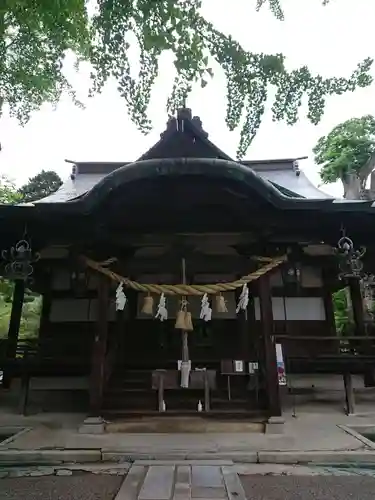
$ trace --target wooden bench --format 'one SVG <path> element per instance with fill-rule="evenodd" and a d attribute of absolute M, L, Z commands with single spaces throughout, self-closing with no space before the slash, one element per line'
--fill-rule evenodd
<path fill-rule="evenodd" d="M 181 388 L 179 384 L 180 374 L 178 370 L 167 370 L 157 369 L 152 374 L 152 389 L 157 390 L 158 394 L 158 412 L 164 412 L 164 390 L 186 390 Z M 216 370 L 191 370 L 190 375 L 189 388 L 194 389 L 204 389 L 204 411 L 210 411 L 210 391 L 216 389 Z"/>

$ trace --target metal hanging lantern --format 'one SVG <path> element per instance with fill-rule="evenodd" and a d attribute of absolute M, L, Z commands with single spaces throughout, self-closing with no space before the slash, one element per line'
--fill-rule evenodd
<path fill-rule="evenodd" d="M 2 258 L 5 263 L 3 274 L 5 278 L 12 280 L 21 280 L 28 281 L 33 273 L 34 269 L 32 264 L 38 261 L 40 257 L 39 253 L 33 251 L 28 240 L 25 236 L 23 239 L 17 242 L 14 246 L 7 250 L 3 250 L 1 254 Z"/>
<path fill-rule="evenodd" d="M 347 237 L 343 231 L 343 236 L 339 240 L 337 244 L 336 251 L 339 261 L 339 279 L 354 278 L 361 278 L 363 274 L 363 264 L 362 259 L 366 252 L 366 247 L 361 247 L 355 250 L 353 241 L 348 237 Z"/>

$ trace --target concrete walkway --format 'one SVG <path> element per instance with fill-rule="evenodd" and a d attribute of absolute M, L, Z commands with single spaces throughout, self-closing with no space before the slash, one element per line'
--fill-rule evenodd
<path fill-rule="evenodd" d="M 283 434 L 275 435 L 252 432 L 212 433 L 107 433 L 98 435 L 78 433 L 78 429 L 85 417 L 84 415 L 44 414 L 32 417 L 19 417 L 9 414 L 6 419 L 4 413 L 0 414 L 0 425 L 17 425 L 30 428 L 14 439 L 0 446 L 0 449 L 40 450 L 45 449 L 87 449 L 129 453 L 149 454 L 166 453 L 207 453 L 230 452 L 289 451 L 340 451 L 347 450 L 356 451 L 370 447 L 355 436 L 345 431 L 341 426 L 375 425 L 375 414 L 363 417 L 348 416 L 338 413 L 313 413 L 308 411 L 298 414 L 295 419 L 290 412 L 285 414 L 285 428 Z"/>
<path fill-rule="evenodd" d="M 139 433 L 109 432 L 102 434 L 81 434 L 78 429 L 87 415 L 67 413 L 63 414 L 42 413 L 24 417 L 4 408 L 0 412 L 0 432 L 7 426 L 19 426 L 23 431 L 19 434 L 0 444 L 0 463 L 14 463 L 18 460 L 25 463 L 36 462 L 45 463 L 51 461 L 56 463 L 107 461 L 129 463 L 138 459 L 176 460 L 209 459 L 229 459 L 236 462 L 253 463 L 261 463 L 340 462 L 344 461 L 361 462 L 375 462 L 375 443 L 365 439 L 351 429 L 355 428 L 359 429 L 367 425 L 375 429 L 375 406 L 373 401 L 357 406 L 358 414 L 350 416 L 344 415 L 342 402 L 326 403 L 298 401 L 295 410 L 286 408 L 284 412 L 285 421 L 284 434 L 265 434 L 258 432 L 231 432 Z"/>
<path fill-rule="evenodd" d="M 231 465 L 224 466 L 219 462 L 203 465 L 198 462 L 153 462 L 137 461 L 130 469 L 117 495 L 115 500 L 180 500 L 197 499 L 204 500 L 208 499 L 215 500 L 246 500 L 244 491 L 237 474 Z"/>

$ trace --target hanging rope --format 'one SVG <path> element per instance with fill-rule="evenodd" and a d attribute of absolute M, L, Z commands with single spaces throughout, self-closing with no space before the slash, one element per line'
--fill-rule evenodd
<path fill-rule="evenodd" d="M 115 282 L 122 283 L 126 286 L 140 292 L 170 295 L 192 295 L 201 296 L 205 294 L 213 295 L 227 291 L 232 291 L 249 283 L 258 279 L 272 270 L 276 268 L 286 261 L 287 257 L 284 256 L 272 259 L 264 258 L 267 263 L 257 270 L 235 281 L 226 283 L 208 284 L 205 285 L 197 284 L 190 285 L 186 284 L 145 284 L 134 281 L 120 275 L 101 265 L 88 257 L 82 256 L 82 261 L 89 267 L 107 276 Z M 262 262 L 263 258 L 256 258 Z"/>

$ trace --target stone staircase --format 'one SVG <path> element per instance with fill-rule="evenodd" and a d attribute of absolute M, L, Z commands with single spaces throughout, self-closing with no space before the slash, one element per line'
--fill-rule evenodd
<path fill-rule="evenodd" d="M 189 499 L 234 500 L 246 500 L 245 492 L 238 476 L 234 469 L 233 465 L 218 461 L 185 461 L 181 462 L 161 461 L 136 461 L 129 471 L 117 495 L 115 500 L 185 500 Z"/>

